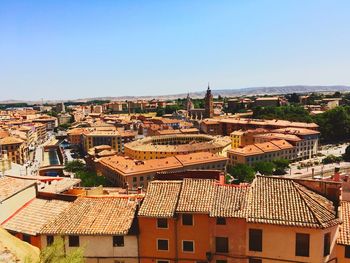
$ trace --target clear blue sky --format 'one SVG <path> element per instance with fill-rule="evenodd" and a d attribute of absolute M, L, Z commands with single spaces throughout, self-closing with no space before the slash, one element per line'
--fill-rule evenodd
<path fill-rule="evenodd" d="M 298 84 L 317 85 L 350 84 L 350 1 L 323 0 L 264 0 L 192 1 L 188 0 L 130 1 L 117 0 L 75 1 L 28 1 L 2 0 L 0 6 L 0 99 L 69 99 L 101 96 L 144 95 L 161 95 L 203 90 L 209 80 L 213 89 L 224 89 L 248 87 L 290 85 Z"/>

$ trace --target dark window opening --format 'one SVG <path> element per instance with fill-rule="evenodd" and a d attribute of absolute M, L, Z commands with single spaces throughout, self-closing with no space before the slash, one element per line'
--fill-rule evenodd
<path fill-rule="evenodd" d="M 326 233 L 324 236 L 324 256 L 326 256 L 330 254 L 330 233 Z"/>
<path fill-rule="evenodd" d="M 193 216 L 190 214 L 183 214 L 182 217 L 182 224 L 185 225 L 192 226 L 193 224 Z"/>
<path fill-rule="evenodd" d="M 296 253 L 295 251 L 296 256 L 310 257 L 309 256 L 309 245 L 310 238 L 309 234 L 305 234 L 297 233 L 296 236 Z"/>
<path fill-rule="evenodd" d="M 69 247 L 79 247 L 79 236 L 69 236 Z"/>
<path fill-rule="evenodd" d="M 226 237 L 216 237 L 215 240 L 216 248 L 216 252 L 219 253 L 228 253 L 228 238 Z"/>
<path fill-rule="evenodd" d="M 124 245 L 124 236 L 113 236 L 113 247 L 123 247 Z"/>
<path fill-rule="evenodd" d="M 168 228 L 168 222 L 166 218 L 158 218 L 157 221 L 157 227 L 160 228 Z"/>
<path fill-rule="evenodd" d="M 218 217 L 216 220 L 216 224 L 219 225 L 226 225 L 226 218 L 222 217 Z"/>
<path fill-rule="evenodd" d="M 160 239 L 158 240 L 157 241 L 157 246 L 158 250 L 168 250 L 168 240 L 164 240 Z"/>
<path fill-rule="evenodd" d="M 53 244 L 54 240 L 54 236 L 50 235 L 49 234 L 46 238 L 47 244 L 47 246 L 49 246 Z"/>
<path fill-rule="evenodd" d="M 249 229 L 249 250 L 252 251 L 262 251 L 262 230 L 260 229 Z"/>
<path fill-rule="evenodd" d="M 183 251 L 186 252 L 193 252 L 194 250 L 194 242 L 192 241 L 183 241 Z"/>

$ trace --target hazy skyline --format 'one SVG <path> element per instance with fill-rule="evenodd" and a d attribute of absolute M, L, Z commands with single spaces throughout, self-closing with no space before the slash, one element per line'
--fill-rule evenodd
<path fill-rule="evenodd" d="M 15 99 L 36 100 L 41 99 L 72 99 L 89 97 L 155 95 L 171 94 L 200 91 L 206 88 L 209 80 L 213 89 L 224 89 L 265 86 L 306 85 L 350 85 L 350 15 L 350 1 L 293 0 L 287 1 L 255 1 L 251 0 L 239 1 L 16 1 L 0 2 L 0 100 Z"/>

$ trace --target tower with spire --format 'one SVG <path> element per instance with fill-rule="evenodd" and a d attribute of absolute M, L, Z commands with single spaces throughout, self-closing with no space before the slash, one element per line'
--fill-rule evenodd
<path fill-rule="evenodd" d="M 204 100 L 205 106 L 204 118 L 212 118 L 214 115 L 213 96 L 208 82 L 208 86 Z"/>

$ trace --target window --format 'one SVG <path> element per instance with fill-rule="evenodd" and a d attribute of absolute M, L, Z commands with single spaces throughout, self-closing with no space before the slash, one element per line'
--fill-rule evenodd
<path fill-rule="evenodd" d="M 330 254 L 330 233 L 326 233 L 324 236 L 324 256 L 326 256 Z"/>
<path fill-rule="evenodd" d="M 296 233 L 296 243 L 295 252 L 296 256 L 300 256 L 307 257 L 309 256 L 309 234 Z"/>
<path fill-rule="evenodd" d="M 216 263 L 227 263 L 227 260 L 216 260 Z"/>
<path fill-rule="evenodd" d="M 158 218 L 157 221 L 157 228 L 168 228 L 168 222 L 166 218 Z"/>
<path fill-rule="evenodd" d="M 113 236 L 113 247 L 123 247 L 124 245 L 124 236 Z"/>
<path fill-rule="evenodd" d="M 52 235 L 48 235 L 47 237 L 46 235 L 47 246 L 48 246 L 52 245 L 54 241 L 54 237 Z"/>
<path fill-rule="evenodd" d="M 190 214 L 183 214 L 182 217 L 182 223 L 183 225 L 192 226 L 193 224 L 193 216 Z"/>
<path fill-rule="evenodd" d="M 262 259 L 252 258 L 250 258 L 249 261 L 249 263 L 262 263 Z"/>
<path fill-rule="evenodd" d="M 69 247 L 79 247 L 79 236 L 69 236 Z"/>
<path fill-rule="evenodd" d="M 32 242 L 31 241 L 31 239 L 30 235 L 24 234 L 23 235 L 22 240 L 28 243 Z"/>
<path fill-rule="evenodd" d="M 215 242 L 216 246 L 216 252 L 219 253 L 228 253 L 228 238 L 226 237 L 217 237 L 215 238 L 216 244 Z"/>
<path fill-rule="evenodd" d="M 160 250 L 168 250 L 168 240 L 162 239 L 158 239 L 157 242 L 157 249 Z"/>
<path fill-rule="evenodd" d="M 350 258 L 350 246 L 345 246 L 345 258 Z"/>
<path fill-rule="evenodd" d="M 133 182 L 137 182 L 137 177 L 133 177 Z"/>
<path fill-rule="evenodd" d="M 260 229 L 249 229 L 249 250 L 252 251 L 262 251 L 262 230 Z"/>
<path fill-rule="evenodd" d="M 182 244 L 182 248 L 183 252 L 193 252 L 194 250 L 194 242 L 192 241 L 183 241 Z"/>
<path fill-rule="evenodd" d="M 219 225 L 226 225 L 226 218 L 220 217 L 219 216 L 216 220 L 216 224 Z"/>

